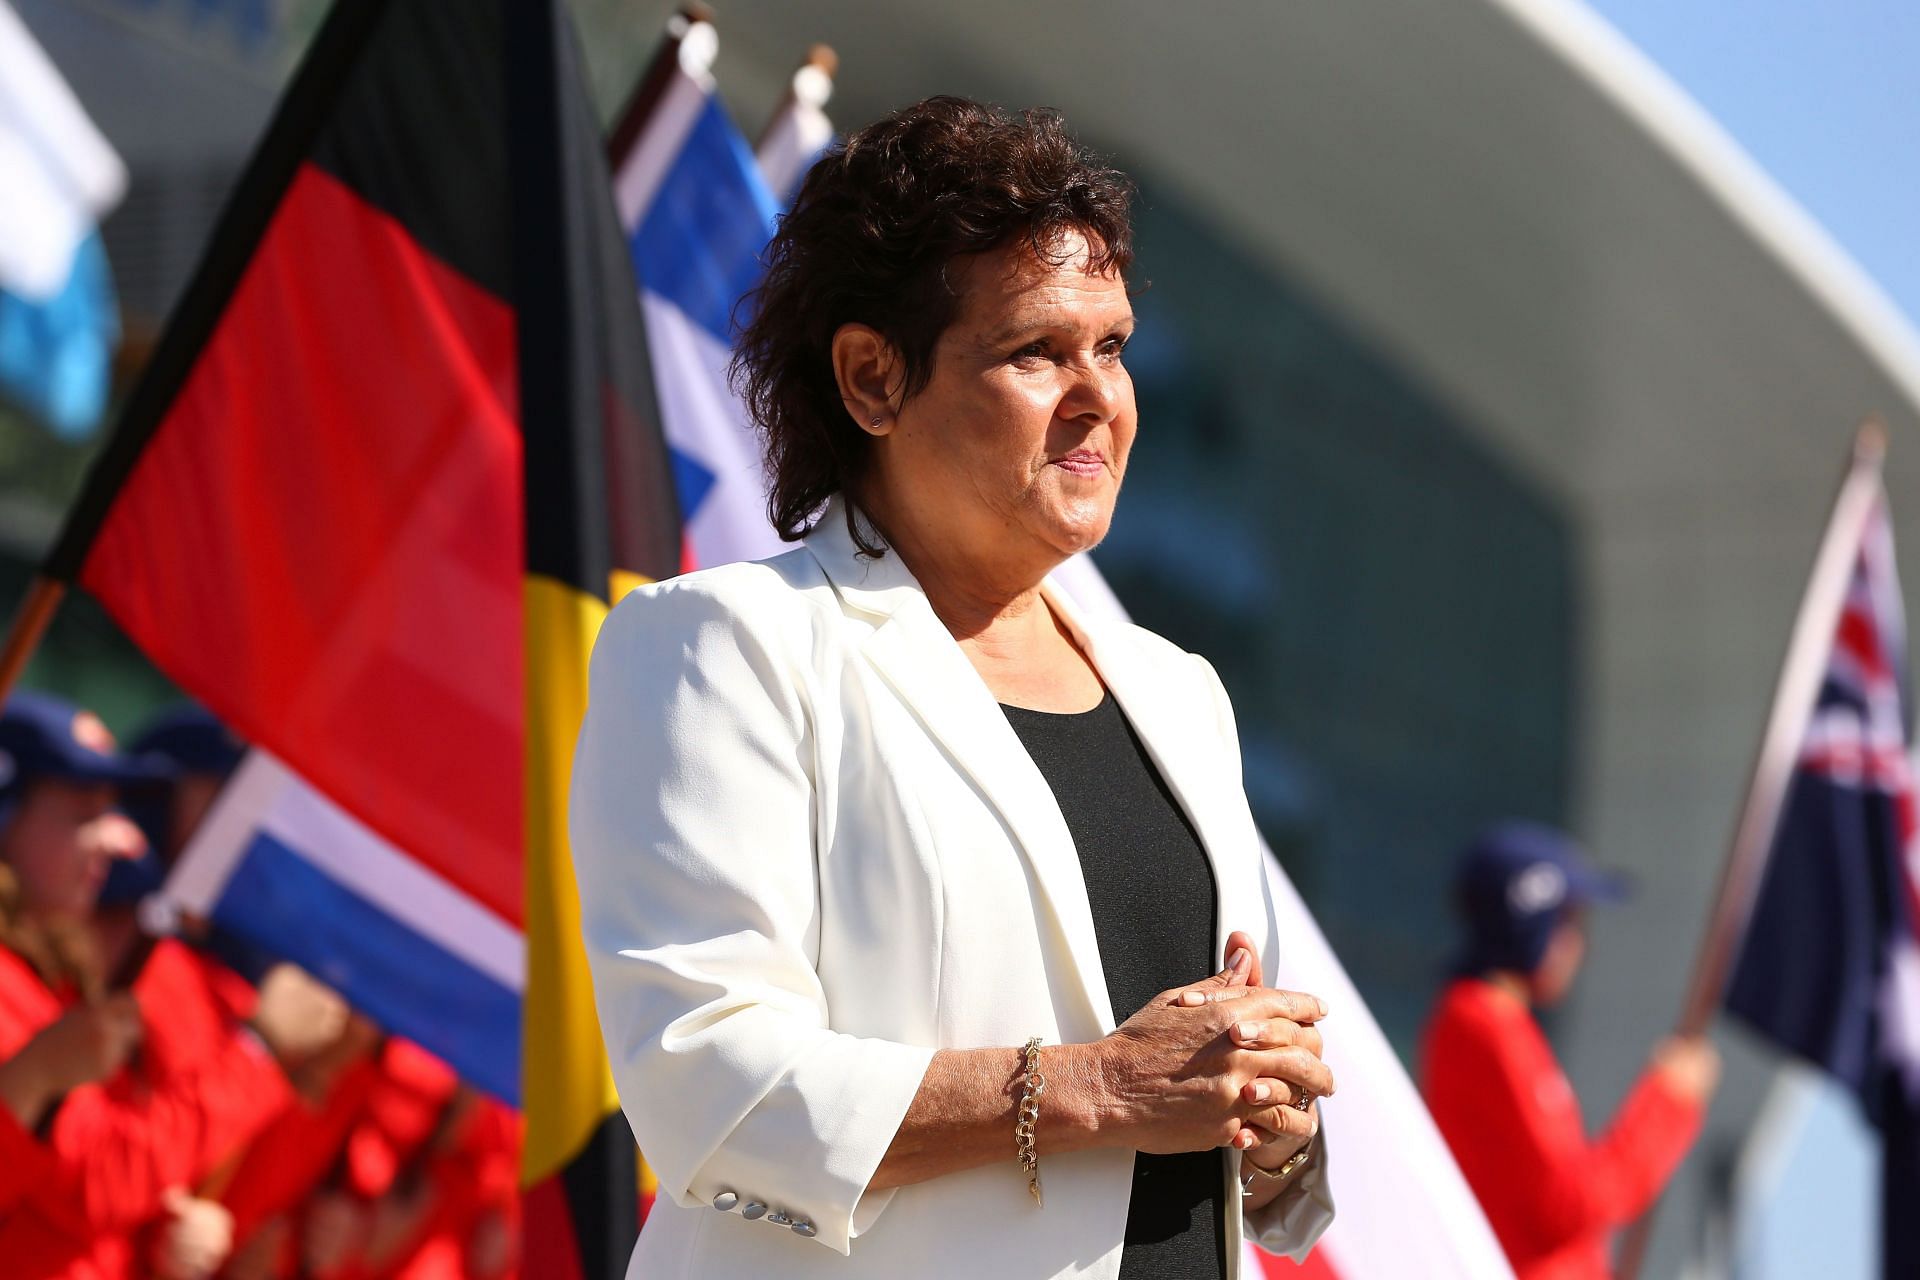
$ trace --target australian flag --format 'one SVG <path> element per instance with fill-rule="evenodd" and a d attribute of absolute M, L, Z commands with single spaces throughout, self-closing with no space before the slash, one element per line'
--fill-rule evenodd
<path fill-rule="evenodd" d="M 1863 538 L 1817 704 L 1798 761 L 1754 913 L 1729 987 L 1727 1009 L 1780 1048 L 1824 1070 L 1851 1089 L 1884 1140 L 1883 1269 L 1886 1277 L 1920 1277 L 1920 932 L 1920 805 L 1910 744 L 1905 625 L 1884 496 Z"/>

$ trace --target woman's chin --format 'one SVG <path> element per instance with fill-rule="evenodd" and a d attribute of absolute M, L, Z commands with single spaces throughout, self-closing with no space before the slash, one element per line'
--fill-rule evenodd
<path fill-rule="evenodd" d="M 1093 549 L 1106 537 L 1111 521 L 1111 506 L 1105 506 L 1097 510 L 1059 519 L 1055 523 L 1051 543 L 1064 559 Z"/>
<path fill-rule="evenodd" d="M 1107 535 L 1114 514 L 1119 486 L 1112 476 L 1080 477 L 1049 467 L 1054 474 L 1046 476 L 1028 492 L 1020 518 L 1028 536 L 1038 539 L 1064 559 L 1096 547 Z"/>

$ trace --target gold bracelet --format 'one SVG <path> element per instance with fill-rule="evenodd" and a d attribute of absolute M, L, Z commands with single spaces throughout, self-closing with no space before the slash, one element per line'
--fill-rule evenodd
<path fill-rule="evenodd" d="M 1310 1139 L 1308 1144 L 1298 1151 L 1277 1169 L 1269 1171 L 1242 1155 L 1242 1169 L 1251 1171 L 1243 1173 L 1240 1179 L 1243 1197 L 1251 1197 L 1254 1179 L 1277 1183 L 1285 1180 L 1306 1162 L 1312 1149 L 1312 1143 Z"/>
<path fill-rule="evenodd" d="M 1029 1179 L 1029 1190 L 1038 1208 L 1044 1206 L 1038 1171 L 1038 1159 L 1036 1145 L 1036 1128 L 1039 1115 L 1039 1099 L 1046 1089 L 1046 1081 L 1039 1069 L 1039 1050 L 1042 1040 L 1037 1036 L 1030 1039 L 1024 1047 L 1023 1090 L 1018 1107 L 1015 1131 L 1018 1158 Z"/>

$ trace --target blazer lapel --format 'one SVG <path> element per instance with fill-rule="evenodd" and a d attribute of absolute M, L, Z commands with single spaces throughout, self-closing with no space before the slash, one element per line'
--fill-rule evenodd
<path fill-rule="evenodd" d="M 835 501 L 806 542 L 846 606 L 869 615 L 877 625 L 861 650 L 1005 823 L 1026 860 L 1050 914 L 1092 1022 L 1103 1035 L 1115 1026 L 1080 862 L 1057 801 L 993 697 L 896 554 L 872 562 L 860 557 L 845 529 L 844 507 Z"/>

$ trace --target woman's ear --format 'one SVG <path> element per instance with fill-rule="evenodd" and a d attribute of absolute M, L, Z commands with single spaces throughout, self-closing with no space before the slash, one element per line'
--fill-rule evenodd
<path fill-rule="evenodd" d="M 896 410 L 892 394 L 898 362 L 893 347 L 878 330 L 864 324 L 846 323 L 837 330 L 832 341 L 831 354 L 834 373 L 842 400 L 859 429 L 877 437 L 889 434 L 893 427 Z"/>

